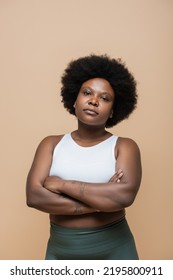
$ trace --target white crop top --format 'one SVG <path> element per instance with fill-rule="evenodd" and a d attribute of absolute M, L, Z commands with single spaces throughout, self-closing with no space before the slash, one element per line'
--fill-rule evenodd
<path fill-rule="evenodd" d="M 114 135 L 105 140 L 100 143 L 90 147 L 83 147 L 76 143 L 71 136 L 71 134 L 65 134 L 58 144 L 56 145 L 53 153 L 53 157 L 49 175 L 52 176 L 58 176 L 63 179 L 68 180 L 74 180 L 92 183 L 103 183 L 108 182 L 110 178 L 114 175 L 116 166 L 115 152 L 115 147 L 118 137 Z"/>

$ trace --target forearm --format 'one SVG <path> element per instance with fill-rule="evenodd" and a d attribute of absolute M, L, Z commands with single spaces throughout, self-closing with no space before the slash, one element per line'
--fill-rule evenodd
<path fill-rule="evenodd" d="M 36 209 L 50 214 L 61 215 L 81 215 L 83 214 L 96 212 L 96 210 L 87 205 L 86 204 L 68 196 L 64 196 L 63 194 L 54 193 L 46 189 L 41 186 L 37 186 L 37 187 L 31 190 L 27 191 L 27 204 L 28 206 Z"/>
<path fill-rule="evenodd" d="M 109 182 L 105 183 L 90 183 L 72 180 L 64 180 L 59 177 L 55 176 L 48 176 L 44 183 L 44 187 L 53 192 L 61 194 L 65 194 L 91 207 L 91 208 L 98 209 L 98 211 L 108 212 L 112 212 L 121 210 L 126 207 L 130 206 L 134 200 L 140 185 L 140 168 L 139 170 L 139 174 L 138 176 L 132 172 L 124 174 L 123 170 L 117 166 L 117 172 L 110 178 Z"/>
<path fill-rule="evenodd" d="M 65 181 L 63 186 L 59 188 L 62 192 L 94 208 L 104 212 L 109 212 L 118 211 L 130 205 L 131 204 L 130 197 L 130 196 L 127 191 L 126 184 L 124 183 L 117 183 L 113 182 L 103 183 L 88 183 L 76 181 Z"/>
<path fill-rule="evenodd" d="M 53 179 L 49 178 L 49 184 L 46 184 L 46 187 L 57 193 L 63 193 L 83 203 L 88 205 L 93 208 L 101 211 L 106 212 L 118 211 L 130 205 L 134 196 L 128 190 L 128 184 L 122 180 L 122 183 L 114 182 L 116 181 L 105 183 L 87 183 L 83 182 L 57 179 L 57 181 L 55 177 Z"/>

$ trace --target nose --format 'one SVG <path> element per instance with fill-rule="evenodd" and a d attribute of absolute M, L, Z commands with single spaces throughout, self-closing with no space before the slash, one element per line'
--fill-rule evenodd
<path fill-rule="evenodd" d="M 88 101 L 88 105 L 92 105 L 93 106 L 98 107 L 99 104 L 97 99 L 93 97 L 94 98 L 92 98 Z"/>

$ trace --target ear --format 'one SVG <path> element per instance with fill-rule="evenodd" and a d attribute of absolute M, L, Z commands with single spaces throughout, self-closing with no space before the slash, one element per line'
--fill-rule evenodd
<path fill-rule="evenodd" d="M 73 105 L 74 109 L 76 106 L 76 100 L 75 103 Z"/>
<path fill-rule="evenodd" d="M 112 118 L 113 116 L 113 110 L 112 110 L 109 118 Z"/>

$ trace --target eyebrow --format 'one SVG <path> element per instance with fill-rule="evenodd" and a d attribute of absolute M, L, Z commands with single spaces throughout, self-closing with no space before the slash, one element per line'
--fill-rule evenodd
<path fill-rule="evenodd" d="M 92 90 L 94 89 L 89 86 L 83 86 L 82 85 L 81 90 L 86 89 L 90 89 L 88 90 L 94 91 Z M 106 94 L 112 97 L 113 97 L 112 94 L 112 93 L 105 91 L 99 93 L 102 94 Z"/>

